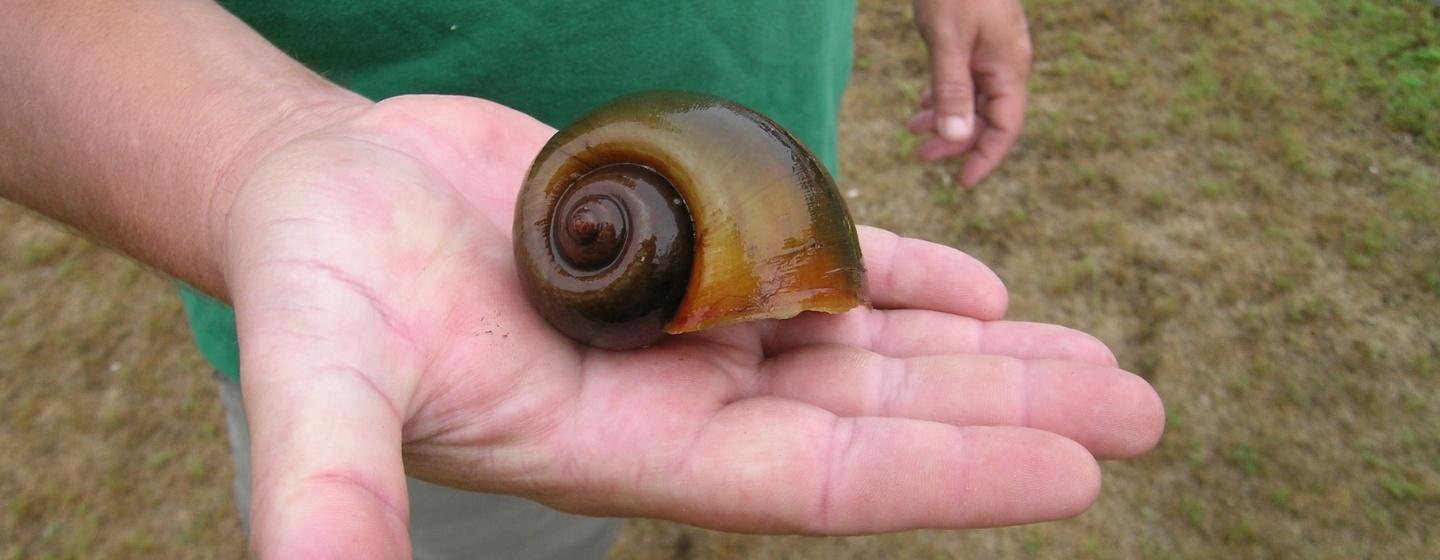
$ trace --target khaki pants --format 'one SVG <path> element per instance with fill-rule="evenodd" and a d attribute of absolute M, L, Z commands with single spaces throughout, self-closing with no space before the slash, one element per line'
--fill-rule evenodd
<path fill-rule="evenodd" d="M 413 479 L 406 479 L 410 501 L 410 532 L 415 559 L 451 559 L 488 558 L 524 560 L 529 559 L 582 559 L 603 558 L 619 530 L 620 520 L 563 514 L 531 501 L 515 497 L 474 493 L 436 485 Z M 250 437 L 239 382 L 222 378 L 218 383 L 220 396 L 226 410 L 231 445 L 236 471 L 234 485 L 235 499 L 247 531 L 251 492 L 250 481 Z"/>

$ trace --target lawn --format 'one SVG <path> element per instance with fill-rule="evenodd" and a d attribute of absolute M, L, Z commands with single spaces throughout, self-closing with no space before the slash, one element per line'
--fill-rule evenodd
<path fill-rule="evenodd" d="M 1386 2 L 1329 0 L 1183 2 L 1034 0 L 1026 3 L 1037 52 L 1027 126 L 1020 144 L 999 172 L 975 191 L 956 188 L 957 164 L 920 164 L 904 125 L 928 71 L 904 3 L 866 0 L 857 24 L 855 72 L 842 116 L 842 187 L 858 220 L 961 248 L 993 266 L 1011 289 L 1011 318 L 1061 323 L 1094 333 L 1112 346 L 1123 367 L 1150 378 L 1167 404 L 1168 430 L 1157 451 L 1139 460 L 1104 464 L 1105 487 L 1095 508 L 1071 520 L 1033 526 L 979 531 L 928 531 L 855 538 L 749 537 L 652 521 L 628 522 L 613 555 L 619 558 L 944 558 L 960 555 L 1051 558 L 1416 558 L 1440 545 L 1440 341 L 1440 9 L 1428 0 Z M 244 536 L 232 512 L 224 421 L 208 372 L 189 342 L 180 308 L 166 280 L 15 207 L 0 207 L 0 558 L 240 557 Z"/>

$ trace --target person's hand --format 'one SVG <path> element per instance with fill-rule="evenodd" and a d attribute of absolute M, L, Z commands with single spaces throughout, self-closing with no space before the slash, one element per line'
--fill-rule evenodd
<path fill-rule="evenodd" d="M 918 134 L 934 134 L 919 147 L 919 156 L 929 161 L 968 155 L 961 174 L 962 185 L 973 187 L 997 167 L 1018 138 L 1023 123 L 1032 50 L 1026 20 L 1019 0 L 914 0 L 915 22 L 929 49 L 932 81 L 920 96 L 920 107 L 909 123 L 910 130 Z"/>
<path fill-rule="evenodd" d="M 1110 350 L 1090 336 L 1057 326 L 999 321 L 1008 303 L 1005 288 L 989 268 L 957 251 L 870 228 L 860 230 L 874 309 L 752 323 L 670 338 L 649 349 L 619 353 L 580 346 L 556 333 L 526 302 L 516 275 L 511 243 L 512 213 L 522 174 L 553 130 L 504 106 L 458 97 L 402 97 L 379 103 L 353 119 L 285 144 L 260 161 L 236 193 L 225 230 L 226 278 L 238 315 L 246 405 L 252 425 L 255 497 L 251 517 L 255 550 L 263 557 L 384 557 L 408 555 L 406 474 L 462 488 L 523 496 L 572 513 L 663 518 L 721 530 L 764 533 L 846 534 L 1015 524 L 1074 516 L 1094 501 L 1101 483 L 1096 458 L 1129 458 L 1150 450 L 1164 429 L 1161 402 L 1146 381 L 1118 369 Z"/>

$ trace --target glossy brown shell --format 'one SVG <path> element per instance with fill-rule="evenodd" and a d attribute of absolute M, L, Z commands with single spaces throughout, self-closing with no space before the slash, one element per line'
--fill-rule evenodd
<path fill-rule="evenodd" d="M 856 230 L 844 202 L 828 172 L 793 135 L 760 114 L 721 98 L 680 92 L 650 92 L 623 97 L 603 107 L 552 138 L 536 158 L 518 200 L 515 224 L 516 255 L 522 281 L 533 298 L 543 298 L 555 268 L 546 262 L 554 257 L 548 236 L 552 207 L 576 179 L 600 167 L 622 164 L 643 166 L 665 177 L 683 199 L 693 225 L 693 262 L 682 300 L 663 328 L 668 334 L 686 333 L 749 320 L 789 318 L 805 310 L 839 313 L 864 303 L 864 269 Z M 537 301 L 537 307 L 555 324 L 545 310 L 555 304 Z"/>

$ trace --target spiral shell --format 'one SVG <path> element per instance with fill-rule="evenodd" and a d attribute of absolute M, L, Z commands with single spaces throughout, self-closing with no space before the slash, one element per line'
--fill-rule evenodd
<path fill-rule="evenodd" d="M 744 321 L 791 318 L 803 311 L 844 312 L 864 302 L 864 268 L 854 224 L 828 172 L 792 134 L 758 113 L 721 98 L 682 92 L 649 92 L 622 97 L 604 106 L 552 137 L 531 167 L 518 200 L 514 228 L 516 257 L 521 281 L 536 308 L 555 327 L 576 340 L 604 348 L 630 348 L 652 344 L 665 334 L 692 332 Z"/>

